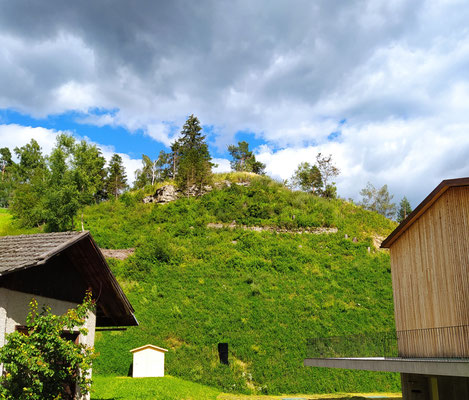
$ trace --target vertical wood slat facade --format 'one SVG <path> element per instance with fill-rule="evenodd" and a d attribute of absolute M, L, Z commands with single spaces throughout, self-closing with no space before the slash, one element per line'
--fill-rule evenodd
<path fill-rule="evenodd" d="M 469 316 L 469 185 L 449 188 L 390 245 L 395 309 L 396 328 L 399 340 L 399 353 L 403 356 L 434 357 L 469 357 L 469 338 L 468 334 Z"/>

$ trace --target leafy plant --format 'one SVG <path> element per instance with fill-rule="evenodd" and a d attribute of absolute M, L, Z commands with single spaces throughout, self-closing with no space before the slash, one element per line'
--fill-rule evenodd
<path fill-rule="evenodd" d="M 366 187 L 360 191 L 360 195 L 362 196 L 362 200 L 361 204 L 365 209 L 376 212 L 388 218 L 393 218 L 396 213 L 396 205 L 392 201 L 394 196 L 389 193 L 388 188 L 386 184 L 379 189 L 374 187 L 374 185 L 368 182 Z"/>
<path fill-rule="evenodd" d="M 76 386 L 82 395 L 88 393 L 91 382 L 89 372 L 94 355 L 94 349 L 82 344 L 78 344 L 64 337 L 64 330 L 71 332 L 77 329 L 83 336 L 88 333 L 84 325 L 89 312 L 93 309 L 94 305 L 91 299 L 91 293 L 87 293 L 83 303 L 61 316 L 53 315 L 49 307 L 44 307 L 39 314 L 37 300 L 32 300 L 25 328 L 26 332 L 17 331 L 7 335 L 7 342 L 0 350 L 0 360 L 6 372 L 0 381 L 0 394 L 4 399 L 13 400 L 54 400 L 71 398 L 71 392 Z"/>

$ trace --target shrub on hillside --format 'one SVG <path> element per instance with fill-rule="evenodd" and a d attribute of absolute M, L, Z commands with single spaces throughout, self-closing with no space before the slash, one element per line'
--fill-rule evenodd
<path fill-rule="evenodd" d="M 93 307 L 90 292 L 82 303 L 62 316 L 53 315 L 49 307 L 44 307 L 42 312 L 38 313 L 38 304 L 34 299 L 30 304 L 30 311 L 27 317 L 26 333 L 17 331 L 7 335 L 7 342 L 0 350 L 0 360 L 6 372 L 0 380 L 0 394 L 3 399 L 12 400 L 52 400 L 66 398 L 70 398 L 76 384 L 82 395 L 89 392 L 91 381 L 89 373 L 93 356 L 93 349 L 82 344 L 77 344 L 63 337 L 63 330 L 73 331 L 77 329 L 84 335 L 88 333 L 84 326 L 88 313 Z"/>

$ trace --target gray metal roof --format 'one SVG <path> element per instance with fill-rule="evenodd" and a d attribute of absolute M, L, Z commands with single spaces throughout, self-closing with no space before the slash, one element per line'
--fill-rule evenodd
<path fill-rule="evenodd" d="M 49 233 L 9 236 L 0 237 L 0 276 L 10 272 L 42 264 L 56 254 L 82 238 L 84 236 L 89 235 L 88 231 L 83 232 L 71 232 Z"/>

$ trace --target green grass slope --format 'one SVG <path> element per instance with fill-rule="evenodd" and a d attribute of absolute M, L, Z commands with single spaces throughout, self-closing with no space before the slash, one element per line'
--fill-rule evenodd
<path fill-rule="evenodd" d="M 96 347 L 101 356 L 95 361 L 94 374 L 127 376 L 131 362 L 130 349 L 149 343 L 168 348 L 166 367 L 169 374 L 216 387 L 226 392 L 287 393 L 310 393 L 372 391 L 394 391 L 399 389 L 399 377 L 395 374 L 309 368 L 303 367 L 307 338 L 389 330 L 394 326 L 389 254 L 374 248 L 373 237 L 386 235 L 396 226 L 391 221 L 342 200 L 328 201 L 305 193 L 293 192 L 267 178 L 251 178 L 251 185 L 246 187 L 237 185 L 214 191 L 199 198 L 184 198 L 167 205 L 142 205 L 142 193 L 126 194 L 117 201 L 103 203 L 86 209 L 85 224 L 102 248 L 136 248 L 136 254 L 124 261 L 110 260 L 110 265 L 136 310 L 140 326 L 123 331 L 97 333 Z M 299 234 L 206 228 L 209 222 L 233 222 L 249 226 L 268 226 L 294 230 L 309 227 L 338 227 L 336 234 Z M 228 342 L 230 347 L 230 366 L 219 365 L 217 357 L 218 342 Z"/>
<path fill-rule="evenodd" d="M 42 230 L 39 228 L 21 228 L 16 226 L 12 217 L 8 210 L 4 208 L 0 208 L 0 236 L 27 234 L 38 233 Z"/>

